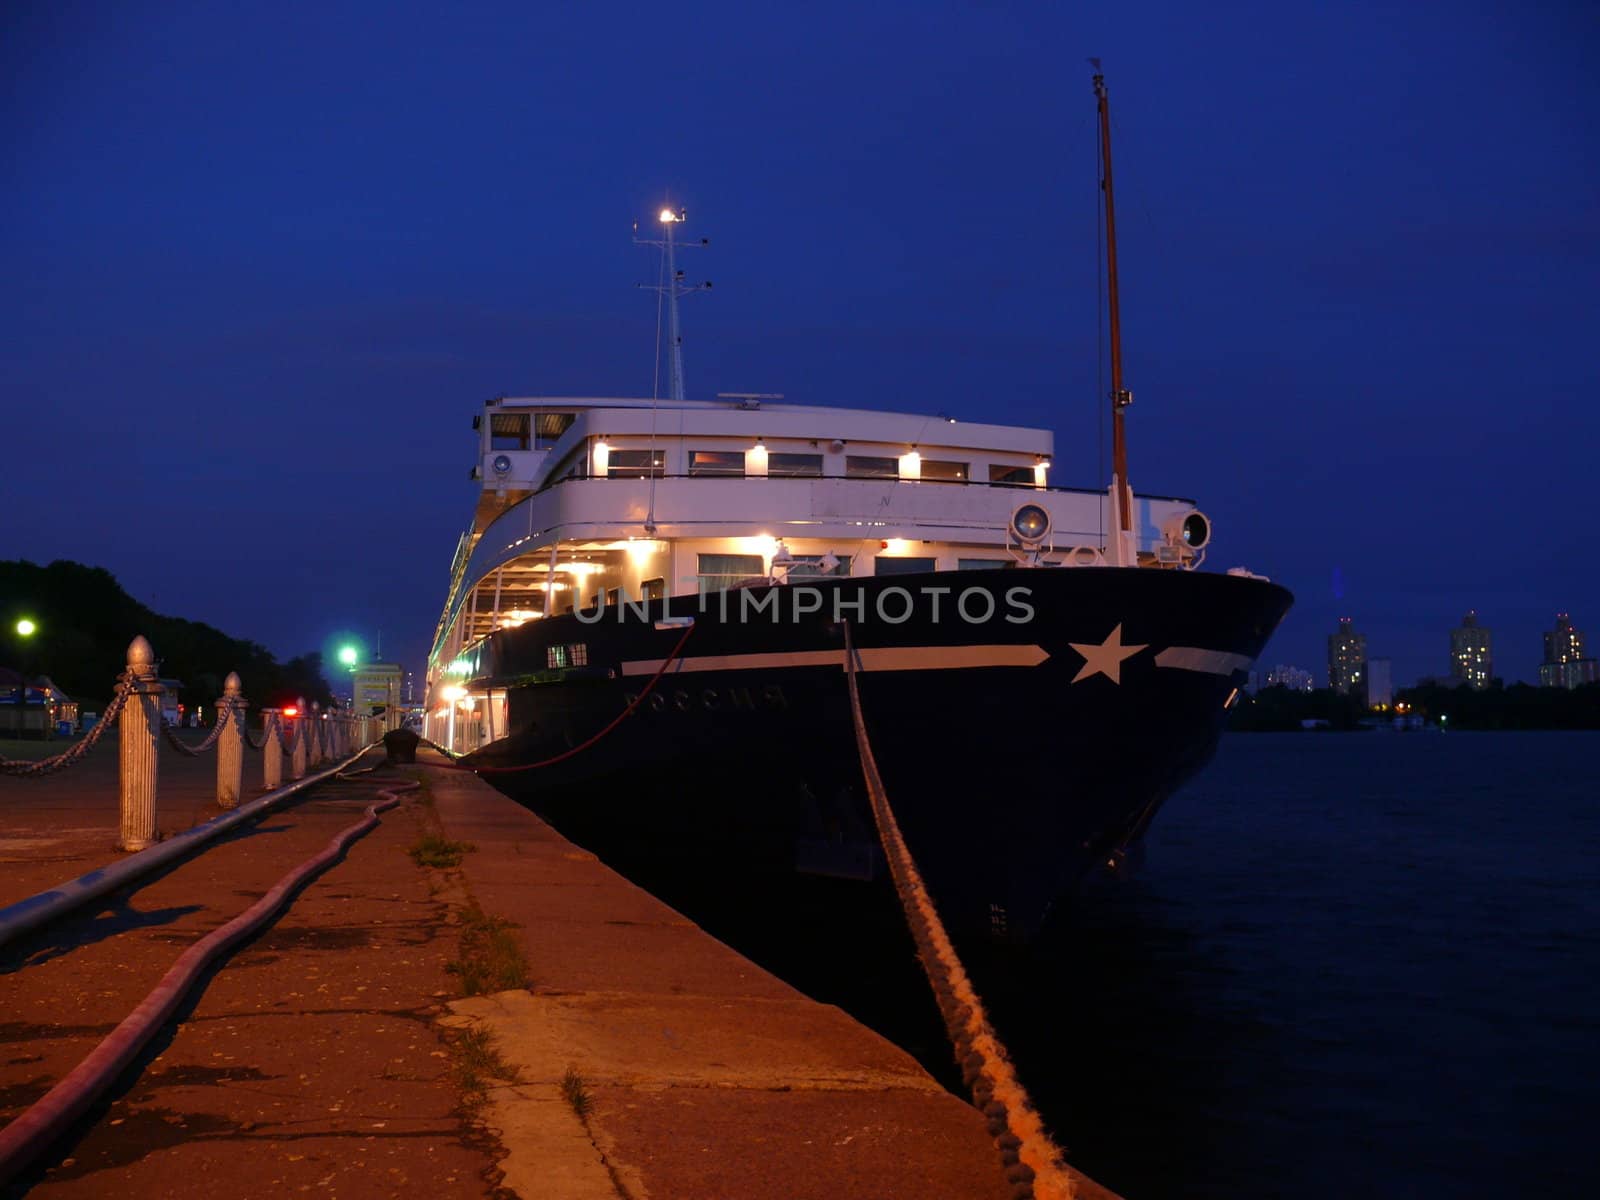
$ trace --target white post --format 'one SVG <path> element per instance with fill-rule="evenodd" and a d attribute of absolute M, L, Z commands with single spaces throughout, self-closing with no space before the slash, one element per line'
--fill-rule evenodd
<path fill-rule="evenodd" d="M 132 677 L 131 692 L 119 717 L 120 749 L 120 834 L 117 849 L 130 852 L 142 850 L 156 842 L 155 806 L 156 802 L 162 691 L 151 644 L 140 634 L 128 646 L 127 666 Z"/>
<path fill-rule="evenodd" d="M 306 729 L 307 717 L 306 704 L 302 696 L 298 701 L 295 722 L 295 741 L 291 757 L 291 779 L 296 781 L 305 777 L 307 765 Z"/>
<path fill-rule="evenodd" d="M 217 749 L 217 804 L 224 809 L 231 809 L 237 806 L 242 792 L 243 748 L 242 724 L 247 705 L 241 693 L 241 680 L 236 672 L 230 672 L 225 679 L 223 696 L 217 702 L 218 719 L 227 722 L 219 738 Z"/>
<path fill-rule="evenodd" d="M 279 734 L 282 726 L 279 709 L 265 709 L 263 726 L 265 741 L 263 752 L 263 790 L 268 791 L 277 789 L 282 784 L 282 748 Z"/>

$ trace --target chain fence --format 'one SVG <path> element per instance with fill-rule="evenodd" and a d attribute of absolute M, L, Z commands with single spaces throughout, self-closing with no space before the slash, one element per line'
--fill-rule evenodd
<path fill-rule="evenodd" d="M 131 671 L 125 669 L 119 676 L 116 690 L 102 717 L 90 728 L 80 740 L 59 754 L 40 760 L 0 758 L 0 775 L 15 777 L 37 777 L 54 773 L 75 765 L 89 754 L 107 731 L 113 726 L 132 693 L 135 680 Z"/>
<path fill-rule="evenodd" d="M 235 713 L 242 713 L 242 706 L 230 697 L 224 697 L 219 703 L 219 708 L 223 710 L 208 736 L 199 745 L 191 746 L 183 742 L 177 735 L 178 726 L 163 717 L 161 723 L 162 732 L 173 749 L 189 757 L 200 757 L 214 746 L 233 718 Z"/>

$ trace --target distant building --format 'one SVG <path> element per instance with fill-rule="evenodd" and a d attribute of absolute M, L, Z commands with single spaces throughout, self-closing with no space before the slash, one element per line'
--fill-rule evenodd
<path fill-rule="evenodd" d="M 1328 637 L 1328 667 L 1329 685 L 1337 694 L 1363 696 L 1366 688 L 1367 676 L 1366 643 L 1364 635 L 1354 630 L 1352 618 L 1340 618 L 1340 629 Z"/>
<path fill-rule="evenodd" d="M 1450 636 L 1451 648 L 1450 674 L 1475 690 L 1488 688 L 1492 675 L 1491 631 L 1478 625 L 1475 610 L 1470 610 L 1463 618 L 1460 626 L 1452 631 Z"/>
<path fill-rule="evenodd" d="M 1279 664 L 1266 674 L 1265 686 L 1281 686 L 1296 691 L 1308 692 L 1314 689 L 1314 678 L 1311 672 L 1297 667 Z"/>
<path fill-rule="evenodd" d="M 354 673 L 352 698 L 354 711 L 361 716 L 381 716 L 385 718 L 385 729 L 397 728 L 401 717 L 401 690 L 403 670 L 397 663 L 368 663 L 358 668 Z"/>
<path fill-rule="evenodd" d="M 1584 656 L 1584 635 L 1573 627 L 1567 613 L 1558 613 L 1555 628 L 1543 634 L 1544 658 L 1539 669 L 1540 686 L 1572 689 L 1587 683 L 1600 682 L 1600 662 Z"/>
<path fill-rule="evenodd" d="M 1393 704 L 1393 696 L 1391 662 L 1390 658 L 1372 658 L 1368 660 L 1367 701 L 1369 706 L 1387 709 Z"/>

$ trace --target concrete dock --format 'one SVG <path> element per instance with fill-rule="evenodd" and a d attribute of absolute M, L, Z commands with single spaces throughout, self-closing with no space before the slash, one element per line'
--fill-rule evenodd
<path fill-rule="evenodd" d="M 0 1124 L 23 1111 L 125 1015 L 185 945 L 232 916 L 359 814 L 383 782 L 421 776 L 427 784 L 306 890 L 265 934 L 236 951 L 185 1017 L 79 1133 L 19 1183 L 40 1197 L 311 1194 L 562 1197 L 1005 1197 L 1012 1194 L 979 1113 L 937 1085 L 908 1055 L 834 1007 L 817 1003 L 750 963 L 473 776 L 433 763 L 326 784 L 108 909 L 76 917 L 0 953 Z M 91 762 L 51 782 L 0 780 L 0 905 L 111 860 L 115 787 L 94 792 Z M 462 916 L 478 912 L 509 933 L 526 959 L 527 985 L 462 997 Z M 427 833 L 474 846 L 455 867 L 417 867 L 406 853 Z M 180 827 L 206 806 L 186 808 L 178 773 L 207 768 L 169 754 L 162 762 Z M 474 1081 L 466 1044 L 488 1049 L 493 1063 Z M 1085 1180 L 1080 1195 L 1111 1195 Z"/>

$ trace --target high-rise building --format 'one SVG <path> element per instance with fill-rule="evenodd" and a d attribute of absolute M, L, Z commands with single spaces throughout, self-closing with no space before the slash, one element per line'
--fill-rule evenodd
<path fill-rule="evenodd" d="M 1491 631 L 1478 625 L 1475 610 L 1470 610 L 1463 618 L 1460 626 L 1450 633 L 1451 651 L 1450 675 L 1473 689 L 1480 690 L 1487 688 L 1492 677 Z"/>
<path fill-rule="evenodd" d="M 1339 630 L 1328 637 L 1328 665 L 1329 685 L 1337 694 L 1364 696 L 1367 682 L 1366 642 L 1364 636 L 1353 629 L 1353 618 L 1340 618 Z"/>
<path fill-rule="evenodd" d="M 1393 703 L 1391 659 L 1385 657 L 1368 659 L 1367 700 L 1368 705 L 1375 708 L 1389 708 Z"/>
<path fill-rule="evenodd" d="M 1281 686 L 1294 691 L 1311 692 L 1315 686 L 1312 672 L 1288 665 L 1279 664 L 1266 674 L 1266 686 Z"/>
<path fill-rule="evenodd" d="M 1572 689 L 1587 683 L 1600 682 L 1600 662 L 1584 656 L 1584 635 L 1574 628 L 1567 613 L 1557 613 L 1555 628 L 1543 634 L 1544 659 L 1539 668 L 1540 686 Z"/>

